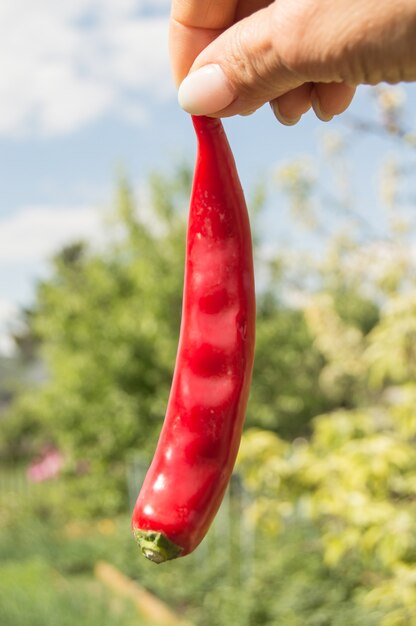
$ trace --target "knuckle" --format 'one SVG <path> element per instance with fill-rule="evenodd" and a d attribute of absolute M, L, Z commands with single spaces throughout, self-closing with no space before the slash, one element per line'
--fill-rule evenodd
<path fill-rule="evenodd" d="M 250 90 L 253 85 L 257 84 L 261 74 L 260 68 L 258 68 L 259 60 L 257 51 L 253 50 L 250 43 L 253 39 L 253 28 L 251 24 L 237 23 L 235 30 L 235 38 L 234 36 L 231 52 L 231 61 L 235 68 L 241 82 L 241 88 Z"/>
<path fill-rule="evenodd" d="M 234 36 L 227 54 L 227 64 L 229 68 L 229 74 L 236 90 L 239 95 L 239 101 L 244 110 L 255 110 L 261 106 L 268 98 L 270 90 L 270 85 L 265 68 L 264 61 L 266 52 L 264 44 L 253 50 L 253 41 L 259 41 L 255 32 L 252 32 L 256 27 L 249 23 L 236 23 L 235 28 Z"/>

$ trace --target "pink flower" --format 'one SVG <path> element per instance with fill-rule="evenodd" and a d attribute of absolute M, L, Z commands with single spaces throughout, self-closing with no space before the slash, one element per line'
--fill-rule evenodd
<path fill-rule="evenodd" d="M 30 464 L 27 470 L 27 477 L 32 482 L 40 482 L 54 478 L 59 474 L 62 468 L 64 460 L 62 454 L 56 450 L 48 450 L 39 460 Z"/>

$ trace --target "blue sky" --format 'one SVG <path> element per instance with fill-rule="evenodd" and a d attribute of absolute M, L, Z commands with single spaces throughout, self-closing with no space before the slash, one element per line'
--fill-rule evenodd
<path fill-rule="evenodd" d="M 80 236 L 94 239 L 103 211 L 111 204 L 118 170 L 121 166 L 134 186 L 140 187 L 149 171 L 168 169 L 178 160 L 187 159 L 192 162 L 195 146 L 189 117 L 179 109 L 170 73 L 167 43 L 168 0 L 40 0 L 30 3 L 25 0 L 0 3 L 0 350 L 8 350 L 7 329 L 15 323 L 19 306 L 30 303 L 36 278 L 47 272 L 48 257 L 64 243 Z M 225 124 L 245 189 L 249 190 L 254 181 L 288 159 L 309 155 L 318 163 L 321 157 L 319 150 L 321 133 L 345 128 L 346 117 L 324 125 L 309 112 L 297 127 L 287 128 L 277 123 L 267 105 L 251 117 L 226 120 Z M 358 200 L 366 206 L 376 187 L 375 173 L 385 151 L 378 140 L 367 136 L 350 149 Z M 359 89 L 351 113 L 369 118 L 375 115 L 371 89 Z M 416 88 L 411 85 L 399 88 L 407 95 L 410 116 L 415 120 Z M 280 217 L 271 212 L 267 219 L 267 232 L 271 242 Z"/>

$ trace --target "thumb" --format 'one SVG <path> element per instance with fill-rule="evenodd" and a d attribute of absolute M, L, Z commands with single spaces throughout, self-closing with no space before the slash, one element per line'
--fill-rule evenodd
<path fill-rule="evenodd" d="M 305 82 L 297 73 L 291 72 L 283 52 L 292 38 L 294 29 L 283 19 L 277 13 L 278 2 L 272 4 L 239 21 L 223 32 L 200 53 L 195 60 L 188 75 L 181 83 L 178 93 L 179 104 L 186 112 L 197 115 L 217 115 L 222 117 L 254 111 L 265 103 L 274 99 Z"/>

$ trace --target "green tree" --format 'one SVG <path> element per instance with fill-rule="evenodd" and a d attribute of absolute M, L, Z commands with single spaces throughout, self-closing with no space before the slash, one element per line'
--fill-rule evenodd
<path fill-rule="evenodd" d="M 109 225 L 109 238 L 103 250 L 95 251 L 80 242 L 64 249 L 53 260 L 51 278 L 39 283 L 28 335 L 32 333 L 40 341 L 40 356 L 47 372 L 44 384 L 20 396 L 2 423 L 2 448 L 8 456 L 33 455 L 47 442 L 58 446 L 65 453 L 68 473 L 78 477 L 78 484 L 82 485 L 82 475 L 94 476 L 99 486 L 95 505 L 119 509 L 124 498 L 125 459 L 129 451 L 140 449 L 149 451 L 155 442 L 168 394 L 180 320 L 184 225 L 184 213 L 177 207 L 184 194 L 178 183 L 165 186 L 164 202 L 154 202 L 151 213 L 144 203 L 137 208 L 126 183 L 122 182 L 119 188 L 116 211 Z"/>
<path fill-rule="evenodd" d="M 33 458 L 47 444 L 56 445 L 66 456 L 67 490 L 73 489 L 82 496 L 81 501 L 93 511 L 119 510 L 125 501 L 125 463 L 128 456 L 140 453 L 147 459 L 154 448 L 164 415 L 171 381 L 179 332 L 183 281 L 186 215 L 191 177 L 188 168 L 178 168 L 171 178 L 153 174 L 141 201 L 137 204 L 125 181 L 120 183 L 115 211 L 107 216 L 106 244 L 97 249 L 76 241 L 53 257 L 50 276 L 38 284 L 33 309 L 25 315 L 27 329 L 17 336 L 18 344 L 28 359 L 37 354 L 45 373 L 43 383 L 19 395 L 0 425 L 0 448 L 5 459 Z M 317 381 L 324 360 L 314 348 L 303 313 L 287 306 L 278 295 L 284 275 L 275 272 L 268 285 L 258 294 L 257 349 L 252 396 L 246 424 L 270 428 L 288 438 L 307 432 L 309 419 L 328 405 Z M 262 201 L 260 197 L 255 214 L 260 213 Z"/>

